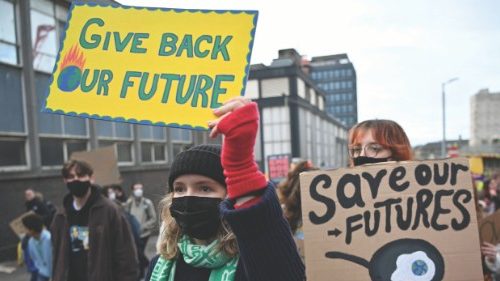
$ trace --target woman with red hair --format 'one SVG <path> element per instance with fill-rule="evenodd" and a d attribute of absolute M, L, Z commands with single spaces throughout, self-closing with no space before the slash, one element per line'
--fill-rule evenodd
<path fill-rule="evenodd" d="M 412 151 L 410 143 L 406 134 L 400 125 L 393 121 L 389 120 L 367 120 L 355 125 L 349 132 L 349 148 L 350 162 L 351 166 L 356 166 L 371 163 L 376 163 L 390 161 L 401 161 L 412 160 Z"/>

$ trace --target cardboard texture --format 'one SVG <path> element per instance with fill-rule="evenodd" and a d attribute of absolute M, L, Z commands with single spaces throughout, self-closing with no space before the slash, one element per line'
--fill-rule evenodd
<path fill-rule="evenodd" d="M 307 279 L 316 281 L 335 280 L 363 281 L 368 280 L 414 281 L 435 280 L 466 281 L 483 280 L 479 244 L 478 227 L 473 196 L 471 177 L 467 158 L 454 158 L 445 160 L 405 162 L 393 162 L 327 171 L 315 171 L 301 174 L 303 227 L 304 233 L 306 269 Z"/>
<path fill-rule="evenodd" d="M 479 230 L 480 234 L 481 242 L 488 242 L 494 244 L 498 244 L 500 241 L 500 211 L 497 211 L 492 214 L 483 218 L 479 223 Z"/>
<path fill-rule="evenodd" d="M 117 163 L 117 158 L 114 146 L 109 146 L 107 147 L 99 148 L 91 151 L 75 152 L 71 154 L 71 159 L 80 160 L 86 162 L 92 166 L 94 179 L 95 183 L 99 185 L 103 186 L 111 184 L 117 184 L 121 183 L 121 179 Z"/>
<path fill-rule="evenodd" d="M 17 236 L 21 237 L 25 234 L 27 233 L 27 229 L 24 226 L 22 222 L 22 219 L 28 215 L 31 214 L 35 213 L 31 211 L 29 211 L 16 218 L 9 223 L 9 225 L 13 232 L 16 233 Z"/>
<path fill-rule="evenodd" d="M 201 129 L 208 129 L 208 121 L 216 118 L 212 111 L 231 98 L 244 95 L 258 15 L 258 11 L 224 11 L 126 7 L 115 5 L 88 4 L 73 1 L 65 31 L 44 108 L 46 112 L 134 123 Z"/>

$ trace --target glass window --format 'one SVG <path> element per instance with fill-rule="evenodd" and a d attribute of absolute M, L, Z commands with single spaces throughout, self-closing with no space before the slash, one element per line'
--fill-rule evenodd
<path fill-rule="evenodd" d="M 73 152 L 86 151 L 88 150 L 87 141 L 85 140 L 69 140 L 58 138 L 47 138 L 43 137 L 45 138 L 40 138 L 41 158 L 42 166 L 61 166 L 64 162 L 69 160 Z"/>
<path fill-rule="evenodd" d="M 188 142 L 188 143 L 192 142 L 192 133 L 190 130 L 186 129 L 174 128 L 170 128 L 170 135 L 173 143 L 174 142 Z"/>
<path fill-rule="evenodd" d="M 83 136 L 87 136 L 87 132 L 86 119 L 81 117 L 63 116 L 64 128 L 64 134 L 69 135 Z"/>
<path fill-rule="evenodd" d="M 58 166 L 63 165 L 64 161 L 64 154 L 63 141 L 62 139 L 48 138 L 41 138 L 40 141 L 41 158 L 42 166 Z"/>
<path fill-rule="evenodd" d="M 115 137 L 118 138 L 124 138 L 131 139 L 132 137 L 132 128 L 131 124 L 122 122 L 113 122 L 115 129 Z"/>
<path fill-rule="evenodd" d="M 153 144 L 151 143 L 144 142 L 142 143 L 141 144 L 141 158 L 142 162 L 153 162 L 153 157 L 152 152 Z"/>
<path fill-rule="evenodd" d="M 13 45 L 0 42 L 0 61 L 1 61 L 13 64 L 17 64 L 18 62 L 17 54 L 17 50 L 16 46 Z"/>
<path fill-rule="evenodd" d="M 61 120 L 61 116 L 56 114 L 46 113 L 40 112 L 38 118 L 38 124 L 40 133 L 53 134 L 62 134 Z M 47 89 L 49 88 L 50 75 L 39 73 L 35 73 L 35 84 L 38 106 L 38 108 L 42 109 L 48 93 Z"/>
<path fill-rule="evenodd" d="M 166 139 L 165 128 L 163 127 L 154 126 L 152 127 L 151 127 L 153 135 L 153 139 L 158 140 L 164 140 Z"/>
<path fill-rule="evenodd" d="M 192 146 L 189 144 L 174 144 L 172 145 L 173 147 L 173 153 L 175 157 L 177 154 L 190 148 Z"/>
<path fill-rule="evenodd" d="M 31 13 L 31 18 L 32 36 L 34 60 L 33 65 L 36 70 L 51 72 L 55 63 L 57 52 L 56 22 L 54 18 L 45 14 L 32 10 Z"/>
<path fill-rule="evenodd" d="M 62 6 L 56 5 L 55 14 L 56 19 L 57 19 L 64 22 L 67 20 L 68 14 L 68 10 Z"/>
<path fill-rule="evenodd" d="M 48 0 L 31 0 L 31 2 L 30 4 L 32 9 L 44 13 L 48 15 L 54 15 L 54 7 L 52 2 Z"/>
<path fill-rule="evenodd" d="M 155 161 L 166 161 L 166 153 L 165 145 L 163 144 L 154 144 L 153 149 L 154 147 L 154 157 Z"/>
<path fill-rule="evenodd" d="M 57 114 L 40 112 L 38 118 L 38 125 L 41 134 L 63 135 L 76 136 L 87 136 L 87 122 L 86 118 L 59 115 Z M 42 73 L 35 73 L 35 83 L 38 106 L 39 109 L 43 108 L 48 92 L 47 90 L 49 86 L 50 75 Z M 100 129 L 98 126 L 98 132 Z"/>
<path fill-rule="evenodd" d="M 97 133 L 99 137 L 112 137 L 114 136 L 113 129 L 113 123 L 109 121 L 100 120 L 96 120 Z"/>
<path fill-rule="evenodd" d="M 101 120 L 96 120 L 97 131 L 98 137 L 102 140 L 99 140 L 99 147 L 103 147 L 107 146 L 114 145 L 116 150 L 118 162 L 122 163 L 133 163 L 132 148 L 133 148 L 131 140 L 133 139 L 132 128 L 131 124 L 126 123 L 122 122 L 117 122 Z M 114 141 L 116 140 L 125 140 L 123 141 Z"/>
<path fill-rule="evenodd" d="M 98 144 L 99 146 L 100 147 L 115 146 L 117 157 L 118 162 L 123 163 L 131 163 L 133 162 L 132 149 L 132 143 L 130 142 L 119 142 L 108 140 L 100 140 Z"/>
<path fill-rule="evenodd" d="M 0 84 L 2 89 L 0 91 L 0 111 L 2 114 L 2 118 L 0 118 L 0 131 L 7 132 L 25 132 L 24 123 L 23 96 L 21 80 L 21 70 L 11 67 L 0 65 Z"/>
<path fill-rule="evenodd" d="M 97 132 L 98 136 L 101 138 L 125 139 L 132 139 L 132 129 L 131 124 L 122 122 L 118 122 L 101 120 L 96 120 Z"/>
<path fill-rule="evenodd" d="M 71 156 L 73 152 L 87 151 L 87 141 L 72 140 L 66 142 L 67 154 L 67 158 L 68 160 Z"/>
<path fill-rule="evenodd" d="M 166 140 L 165 128 L 164 127 L 145 125 L 138 125 L 139 131 L 139 137 L 143 140 Z"/>
<path fill-rule="evenodd" d="M 116 147 L 117 147 L 118 162 L 131 162 L 133 161 L 132 154 L 132 144 L 127 142 L 119 142 Z"/>
<path fill-rule="evenodd" d="M 32 36 L 34 59 L 33 65 L 36 70 L 51 72 L 55 63 L 60 39 L 61 38 L 60 34 L 63 32 L 65 23 L 67 16 L 67 10 L 64 6 L 54 5 L 53 1 L 43 0 L 31 0 L 31 12 Z"/>
<path fill-rule="evenodd" d="M 152 133 L 150 127 L 146 125 L 138 125 L 138 129 L 139 137 L 142 139 L 152 139 Z"/>
<path fill-rule="evenodd" d="M 148 162 L 152 163 L 157 162 L 166 162 L 166 158 L 165 151 L 166 153 L 165 144 L 159 143 L 142 142 L 141 145 L 141 158 L 142 162 Z"/>
<path fill-rule="evenodd" d="M 25 143 L 25 139 L 19 138 L 2 138 L 0 141 L 0 155 L 2 155 L 0 158 L 0 167 L 15 166 L 27 166 Z"/>
<path fill-rule="evenodd" d="M 18 64 L 17 48 L 16 29 L 15 8 L 13 3 L 4 0 L 0 0 L 0 61 L 14 64 Z"/>
<path fill-rule="evenodd" d="M 9 43 L 16 44 L 16 32 L 15 13 L 14 4 L 8 1 L 0 0 L 0 39 Z"/>

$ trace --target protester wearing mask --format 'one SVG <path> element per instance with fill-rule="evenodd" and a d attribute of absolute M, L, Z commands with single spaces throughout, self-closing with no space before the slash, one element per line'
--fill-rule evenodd
<path fill-rule="evenodd" d="M 144 190 L 143 184 L 139 183 L 134 183 L 131 187 L 133 195 L 129 198 L 125 204 L 125 210 L 133 216 L 139 222 L 140 228 L 140 241 L 138 249 L 140 269 L 140 277 L 142 278 L 144 274 L 145 268 L 147 268 L 149 261 L 144 252 L 148 241 L 152 233 L 155 228 L 157 219 L 155 209 L 153 204 L 151 200 L 143 196 Z"/>
<path fill-rule="evenodd" d="M 136 250 L 130 227 L 123 213 L 117 205 L 103 197 L 96 186 L 92 185 L 92 169 L 89 164 L 81 161 L 71 160 L 62 167 L 62 177 L 70 193 L 63 198 L 63 207 L 56 214 L 51 229 L 53 245 L 53 281 L 124 281 L 137 281 L 138 275 Z"/>
<path fill-rule="evenodd" d="M 127 196 L 120 185 L 116 184 L 117 185 L 111 185 L 112 190 L 115 192 L 116 196 L 116 200 L 122 204 L 126 202 L 127 200 Z"/>
<path fill-rule="evenodd" d="M 172 164 L 168 181 L 169 192 L 160 204 L 162 225 L 158 246 L 159 256 L 152 260 L 146 280 L 155 281 L 167 281 L 194 280 L 198 281 L 221 280 L 257 281 L 261 280 L 286 281 L 301 281 L 305 279 L 304 267 L 297 250 L 288 224 L 283 215 L 273 184 L 266 181 L 265 177 L 258 169 L 253 156 L 253 150 L 258 127 L 258 109 L 256 104 L 242 98 L 234 98 L 213 112 L 217 116 L 222 116 L 217 120 L 209 123 L 212 138 L 219 133 L 225 135 L 222 148 L 217 145 L 198 145 L 178 154 Z"/>
<path fill-rule="evenodd" d="M 406 134 L 399 124 L 390 120 L 368 120 L 357 124 L 349 131 L 349 145 L 350 165 L 353 166 L 391 161 L 401 161 L 412 160 L 412 151 L 410 143 Z"/>

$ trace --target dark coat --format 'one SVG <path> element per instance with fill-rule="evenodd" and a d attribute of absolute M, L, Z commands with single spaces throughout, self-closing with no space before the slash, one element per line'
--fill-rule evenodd
<path fill-rule="evenodd" d="M 235 281 L 301 281 L 305 280 L 305 269 L 297 249 L 288 223 L 284 217 L 273 185 L 269 185 L 262 196 L 260 202 L 251 207 L 239 209 L 234 209 L 233 202 L 227 199 L 223 201 L 220 207 L 222 217 L 227 221 L 237 238 L 239 250 L 240 250 L 238 263 L 235 276 Z M 149 281 L 158 257 L 155 257 L 151 263 L 145 280 Z"/>
<path fill-rule="evenodd" d="M 135 245 L 131 230 L 122 210 L 112 202 L 99 194 L 97 199 L 90 208 L 89 213 L 89 238 L 88 275 L 89 281 L 137 281 L 139 273 L 138 263 Z M 51 227 L 51 231 L 53 247 L 53 281 L 67 281 L 69 262 L 70 247 L 69 234 L 69 225 L 65 208 L 60 208 L 55 216 Z"/>

